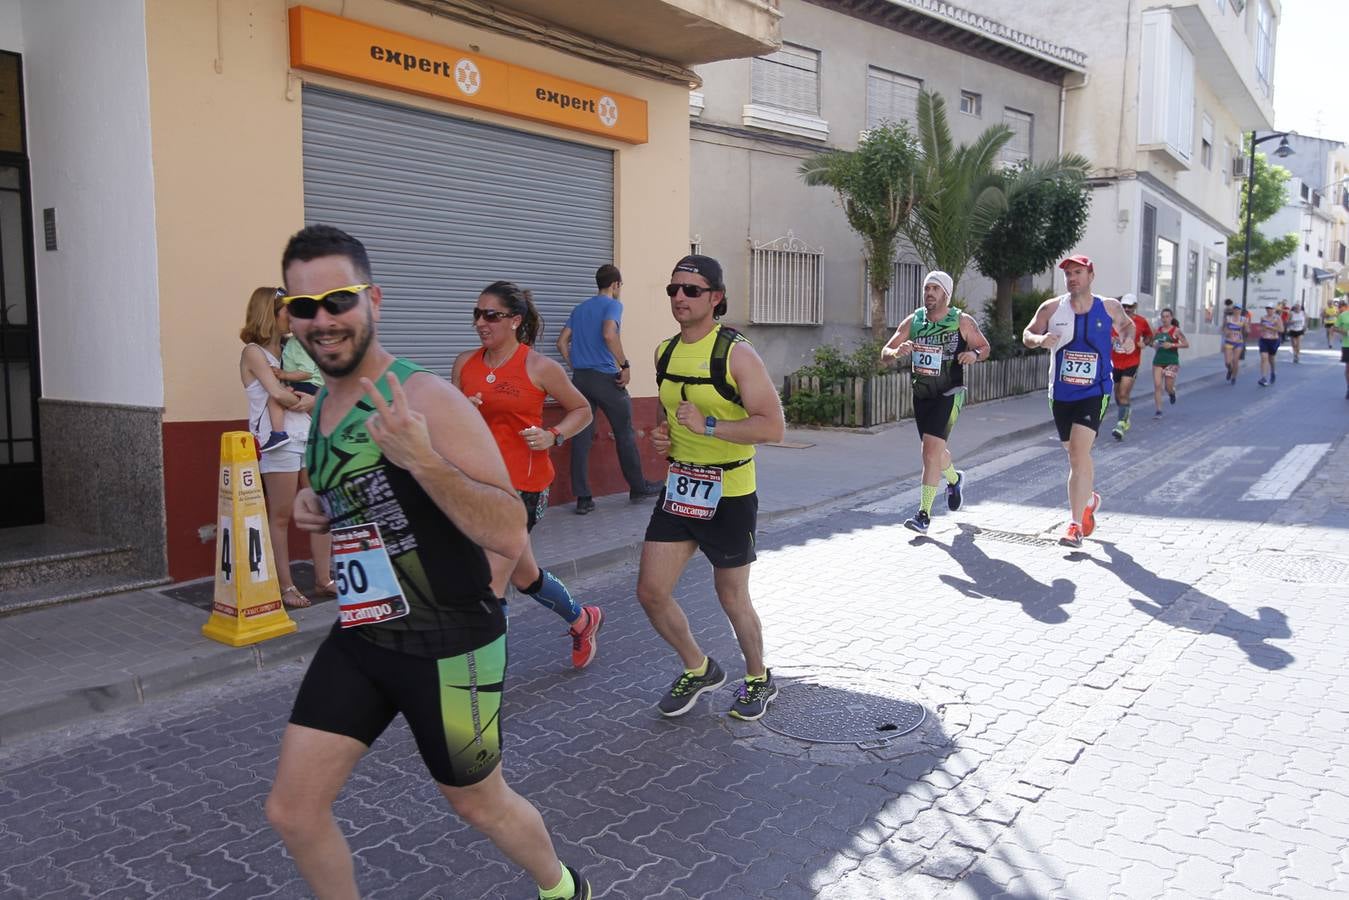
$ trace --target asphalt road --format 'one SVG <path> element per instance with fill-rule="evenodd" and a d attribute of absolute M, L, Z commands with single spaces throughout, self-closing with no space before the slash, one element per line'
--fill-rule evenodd
<path fill-rule="evenodd" d="M 926 538 L 902 529 L 919 493 L 912 483 L 773 525 L 762 533 L 751 587 L 765 626 L 770 664 L 788 692 L 821 685 L 859 711 L 899 698 L 923 704 L 927 720 L 909 735 L 850 744 L 811 744 L 725 717 L 729 687 L 679 721 L 662 721 L 653 706 L 678 669 L 634 602 L 632 567 L 616 567 L 570 587 L 609 613 L 597 662 L 573 673 L 559 620 L 526 599 L 511 603 L 511 669 L 506 700 L 506 777 L 543 811 L 564 860 L 583 869 L 604 898 L 1157 897 L 1345 896 L 1349 891 L 1349 681 L 1341 661 L 1349 631 L 1339 607 L 1349 570 L 1349 465 L 1343 460 L 1349 412 L 1339 360 L 1320 350 L 1295 367 L 1282 360 L 1277 385 L 1258 389 L 1252 376 L 1185 394 L 1153 421 L 1149 389 L 1137 392 L 1134 428 L 1120 445 L 1103 433 L 1095 459 L 1103 507 L 1096 534 L 1077 552 L 1054 542 L 1065 521 L 1065 455 L 1054 440 L 1006 445 L 967 461 L 968 501 L 957 514 L 940 509 Z M 261 812 L 300 667 L 295 666 L 243 678 L 16 745 L 0 761 L 0 895 L 18 897 L 301 897 L 309 895 Z M 368 897 L 532 897 L 532 885 L 451 814 L 427 779 L 405 727 L 396 723 L 361 764 L 336 809 L 356 855 L 362 891 Z M 700 638 L 734 678 L 744 667 L 712 592 L 710 569 L 699 559 L 678 591 Z"/>

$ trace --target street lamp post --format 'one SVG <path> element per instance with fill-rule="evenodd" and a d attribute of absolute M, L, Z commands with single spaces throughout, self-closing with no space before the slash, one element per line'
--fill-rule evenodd
<path fill-rule="evenodd" d="M 1248 163 L 1247 192 L 1247 203 L 1245 227 L 1245 249 L 1243 259 L 1243 277 L 1241 311 L 1242 322 L 1246 322 L 1247 312 L 1247 297 L 1248 291 L 1252 221 L 1252 198 L 1255 173 L 1255 149 L 1258 144 L 1278 138 L 1282 139 L 1278 148 L 1274 151 L 1274 155 L 1280 158 L 1285 158 L 1295 152 L 1286 139 L 1292 132 L 1277 132 L 1257 139 L 1256 132 L 1252 130 Z"/>

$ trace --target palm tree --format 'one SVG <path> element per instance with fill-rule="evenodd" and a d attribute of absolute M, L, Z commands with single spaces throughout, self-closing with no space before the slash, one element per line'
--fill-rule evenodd
<path fill-rule="evenodd" d="M 988 230 L 1007 206 L 996 164 L 1000 152 L 1014 134 L 1005 124 L 993 125 L 983 131 L 971 145 L 955 145 L 948 124 L 943 97 L 926 89 L 919 93 L 917 108 L 918 135 L 923 155 L 917 202 L 901 229 L 925 265 L 947 272 L 953 279 L 953 299 L 956 287 Z"/>
<path fill-rule="evenodd" d="M 888 335 L 883 299 L 890 286 L 897 238 L 906 225 L 917 200 L 921 178 L 918 148 L 906 125 L 885 123 L 864 134 L 856 151 L 829 150 L 804 161 L 798 171 L 808 185 L 833 188 L 837 193 L 849 225 L 862 239 L 868 260 L 869 301 L 873 336 L 882 340 Z"/>

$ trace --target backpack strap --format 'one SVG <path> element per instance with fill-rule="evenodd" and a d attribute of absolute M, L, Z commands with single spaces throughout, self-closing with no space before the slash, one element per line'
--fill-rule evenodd
<path fill-rule="evenodd" d="M 729 358 L 733 344 L 743 338 L 736 329 L 722 325 L 718 333 L 712 351 L 709 367 L 709 377 L 677 375 L 669 373 L 668 368 L 680 335 L 670 337 L 656 365 L 656 377 L 658 388 L 665 379 L 682 384 L 710 384 L 726 400 L 743 407 L 741 395 L 729 381 Z"/>

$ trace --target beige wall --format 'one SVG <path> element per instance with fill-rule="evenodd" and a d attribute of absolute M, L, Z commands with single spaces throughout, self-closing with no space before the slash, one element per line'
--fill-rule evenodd
<path fill-rule="evenodd" d="M 634 147 L 574 132 L 335 79 L 289 71 L 286 0 L 221 0 L 218 32 L 215 4 L 146 0 L 146 22 L 159 265 L 166 422 L 243 418 L 246 409 L 237 379 L 238 335 L 247 298 L 254 287 L 279 281 L 279 258 L 287 236 L 303 225 L 301 118 L 301 80 L 560 138 L 616 150 L 615 252 L 625 277 L 625 344 L 633 359 L 635 395 L 655 394 L 650 353 L 645 350 L 673 329 L 661 289 L 674 262 L 688 245 L 688 88 L 652 81 L 380 0 L 310 0 L 316 8 L 455 47 L 469 47 L 482 54 L 643 98 L 648 102 L 650 143 Z"/>

